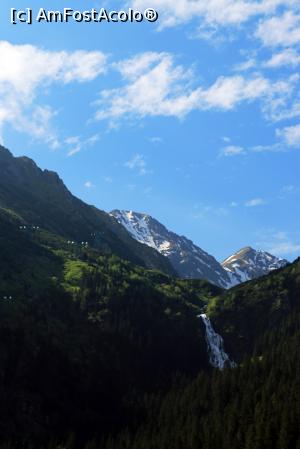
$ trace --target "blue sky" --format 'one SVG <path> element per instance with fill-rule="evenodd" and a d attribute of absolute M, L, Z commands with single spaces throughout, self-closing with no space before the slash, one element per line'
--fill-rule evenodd
<path fill-rule="evenodd" d="M 116 208 L 150 213 L 175 232 L 185 235 L 220 260 L 246 245 L 270 251 L 277 255 L 293 260 L 300 254 L 299 204 L 300 192 L 300 72 L 300 5 L 298 0 L 210 0 L 177 0 L 175 5 L 171 0 L 132 0 L 127 2 L 99 2 L 75 0 L 66 4 L 61 0 L 46 1 L 30 0 L 19 2 L 16 7 L 57 10 L 69 7 L 80 10 L 105 7 L 109 10 L 133 8 L 142 11 L 152 6 L 159 12 L 159 20 L 155 23 L 54 23 L 10 24 L 11 1 L 2 0 L 0 14 L 0 140 L 16 155 L 26 155 L 35 159 L 41 167 L 56 170 L 72 192 L 87 202 L 107 211 Z"/>

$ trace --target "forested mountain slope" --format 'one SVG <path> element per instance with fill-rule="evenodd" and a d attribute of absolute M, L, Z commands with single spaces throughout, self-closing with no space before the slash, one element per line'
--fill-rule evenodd
<path fill-rule="evenodd" d="M 214 324 L 225 338 L 226 347 L 239 363 L 234 368 L 221 371 L 215 370 L 213 374 L 206 370 L 201 370 L 196 380 L 192 381 L 180 378 L 165 396 L 146 397 L 143 402 L 144 418 L 139 425 L 107 440 L 100 446 L 95 447 L 107 449 L 186 449 L 300 449 L 300 258 L 291 265 L 262 278 L 231 289 L 210 301 L 207 310 Z"/>
<path fill-rule="evenodd" d="M 202 371 L 193 382 L 181 380 L 163 397 L 156 396 L 144 399 L 143 408 L 145 415 L 140 425 L 132 430 L 126 430 L 120 435 L 111 438 L 101 445 L 86 446 L 101 449 L 173 449 L 300 449 L 300 355 L 299 351 L 300 331 L 300 318 L 299 313 L 285 319 L 280 326 L 266 333 L 263 353 L 254 355 L 237 368 L 212 374 Z"/>
<path fill-rule="evenodd" d="M 57 174 L 47 170 L 42 170 L 30 159 L 26 157 L 14 158 L 8 150 L 0 146 L 0 211 L 6 212 L 14 216 L 19 225 L 24 225 L 31 229 L 37 227 L 78 243 L 87 242 L 91 246 L 118 256 L 149 268 L 157 268 L 169 274 L 176 274 L 168 260 L 153 249 L 141 244 L 132 238 L 128 232 L 112 217 L 106 213 L 86 204 L 71 194 Z"/>
<path fill-rule="evenodd" d="M 239 359 L 243 358 L 246 354 L 251 354 L 260 339 L 264 334 L 277 328 L 285 318 L 299 311 L 300 307 L 300 258 L 293 263 L 286 267 L 255 280 L 237 286 L 224 293 L 211 301 L 208 307 L 208 312 L 215 326 L 224 338 L 226 346 L 229 351 L 235 358 Z"/>
<path fill-rule="evenodd" d="M 20 224 L 20 218 L 10 211 L 3 210 L 0 214 L 0 405 L 1 414 L 0 442 L 12 448 L 41 448 L 55 447 L 57 441 L 64 441 L 73 432 L 79 447 L 93 435 L 99 439 L 111 432 L 118 432 L 137 418 L 139 413 L 134 404 L 147 393 L 167 391 L 176 376 L 194 377 L 200 369 L 210 369 L 203 327 L 196 316 L 212 297 L 220 293 L 220 289 L 203 281 L 187 281 L 169 277 L 158 270 L 148 270 L 85 244 L 74 243 L 46 229 Z"/>

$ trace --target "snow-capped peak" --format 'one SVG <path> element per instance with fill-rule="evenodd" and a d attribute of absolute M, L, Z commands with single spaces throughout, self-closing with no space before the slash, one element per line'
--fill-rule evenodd
<path fill-rule="evenodd" d="M 204 251 L 184 236 L 180 236 L 169 230 L 154 218 L 147 214 L 138 213 L 131 211 L 126 211 L 114 210 L 111 213 L 127 230 L 136 240 L 154 248 L 169 259 L 173 266 L 180 276 L 184 278 L 205 279 L 215 284 L 224 288 L 229 288 L 232 284 L 232 275 L 225 270 L 215 258 Z"/>
<path fill-rule="evenodd" d="M 267 274 L 272 271 L 283 267 L 287 265 L 288 261 L 277 257 L 267 252 L 260 250 L 255 250 L 250 247 L 245 247 L 229 257 L 222 263 L 223 268 L 230 273 L 231 273 L 238 279 L 238 283 L 247 281 Z"/>
<path fill-rule="evenodd" d="M 115 210 L 110 213 L 119 221 L 136 240 L 153 248 L 165 255 L 168 255 L 168 251 L 171 245 L 170 241 L 164 239 L 159 232 L 155 232 L 155 228 L 154 224 L 158 225 L 162 227 L 164 232 L 168 232 L 164 227 L 150 216 L 146 214 L 133 212 L 134 211 L 123 211 Z"/>
<path fill-rule="evenodd" d="M 278 258 L 264 251 L 257 251 L 249 247 L 244 248 L 229 257 L 221 264 L 215 258 L 204 251 L 190 240 L 183 236 L 180 236 L 169 230 L 157 220 L 147 214 L 130 211 L 113 210 L 111 213 L 127 230 L 136 240 L 153 248 L 168 258 L 176 271 L 182 278 L 197 279 L 205 279 L 214 284 L 224 288 L 229 288 L 241 283 L 266 274 L 275 269 L 280 268 L 286 265 L 287 261 Z"/>

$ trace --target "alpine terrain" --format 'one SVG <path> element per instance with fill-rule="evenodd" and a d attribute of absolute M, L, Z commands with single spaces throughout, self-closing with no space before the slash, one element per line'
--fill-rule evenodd
<path fill-rule="evenodd" d="M 279 258 L 266 252 L 259 250 L 257 251 L 250 247 L 247 247 L 240 250 L 222 262 L 222 267 L 240 283 L 263 276 L 276 269 L 282 268 L 288 264 L 287 260 Z"/>
<path fill-rule="evenodd" d="M 249 247 L 242 249 L 228 258 L 221 265 L 217 260 L 184 236 L 180 236 L 169 230 L 157 220 L 147 214 L 130 211 L 113 210 L 111 213 L 127 230 L 136 240 L 149 246 L 155 249 L 168 258 L 176 271 L 181 277 L 189 279 L 205 279 L 223 288 L 229 288 L 238 284 L 261 276 L 269 273 L 269 272 L 287 265 L 287 261 L 276 257 L 262 251 L 257 251 Z"/>
<path fill-rule="evenodd" d="M 117 219 L 73 197 L 56 173 L 41 169 L 29 158 L 14 158 L 10 151 L 0 148 L 0 449 L 300 449 L 300 403 L 299 384 L 300 362 L 300 259 L 278 270 L 273 269 L 285 262 L 247 248 L 221 264 L 184 237 L 177 236 L 151 217 L 141 214 L 113 212 Z M 249 277 L 263 274 L 268 270 L 272 273 L 225 290 L 215 284 L 229 285 Z M 197 277 L 201 279 L 184 279 L 174 275 L 176 269 L 182 277 Z M 212 283 L 200 278 L 211 276 Z M 242 271 L 246 277 L 236 278 Z M 126 229 L 117 222 L 124 221 Z"/>

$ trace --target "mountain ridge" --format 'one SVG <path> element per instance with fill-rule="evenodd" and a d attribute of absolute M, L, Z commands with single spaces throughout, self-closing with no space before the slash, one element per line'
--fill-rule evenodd
<path fill-rule="evenodd" d="M 256 250 L 249 246 L 241 249 L 224 260 L 221 264 L 224 269 L 236 277 L 240 283 L 250 280 L 252 280 L 265 275 L 274 270 L 282 268 L 288 264 L 287 260 L 279 258 L 263 250 Z"/>
<path fill-rule="evenodd" d="M 195 244 L 185 236 L 179 235 L 169 230 L 157 220 L 148 214 L 116 209 L 110 213 L 120 222 L 135 239 L 154 248 L 169 259 L 174 268 L 182 278 L 188 278 L 205 279 L 223 288 L 230 288 L 243 282 L 245 282 L 267 274 L 274 269 L 283 268 L 289 262 L 263 251 L 257 251 L 252 248 L 248 247 L 243 248 L 230 256 L 221 263 L 220 263 L 211 255 Z"/>
<path fill-rule="evenodd" d="M 146 267 L 159 269 L 171 275 L 177 275 L 167 259 L 153 249 L 134 240 L 131 236 L 115 219 L 105 212 L 78 199 L 69 191 L 58 174 L 52 171 L 40 169 L 34 161 L 26 156 L 20 157 L 14 157 L 12 153 L 0 145 L 0 206 L 3 210 L 10 211 L 18 215 L 21 223 L 36 226 L 59 235 L 65 238 L 79 242 L 83 241 L 104 251 L 113 253 L 123 258 Z"/>

